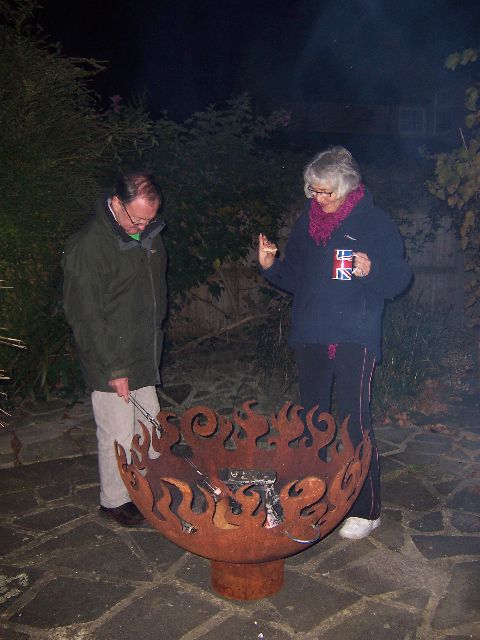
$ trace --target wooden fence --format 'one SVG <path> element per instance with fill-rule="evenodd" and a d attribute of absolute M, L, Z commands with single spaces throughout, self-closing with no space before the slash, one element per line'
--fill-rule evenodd
<path fill-rule="evenodd" d="M 406 243 L 409 260 L 414 272 L 414 281 L 407 295 L 429 309 L 447 315 L 452 326 L 460 328 L 464 326 L 463 303 L 464 298 L 463 287 L 464 273 L 462 255 L 458 240 L 449 227 L 449 219 L 444 219 L 440 228 L 432 232 L 427 217 L 418 213 L 409 223 L 408 228 L 402 230 Z M 258 272 L 256 253 L 252 252 L 243 265 L 225 266 L 211 278 L 211 282 L 219 282 L 223 292 L 218 300 L 208 291 L 208 285 L 204 285 L 190 292 L 180 312 L 176 314 L 169 333 L 173 338 L 205 336 L 209 334 L 213 336 L 264 317 L 268 311 L 265 307 L 265 300 L 261 293 L 262 288 L 269 286 Z M 283 230 L 283 242 L 288 235 L 290 223 Z M 420 249 L 415 248 L 419 240 L 422 245 Z M 424 241 L 430 235 L 430 240 Z"/>

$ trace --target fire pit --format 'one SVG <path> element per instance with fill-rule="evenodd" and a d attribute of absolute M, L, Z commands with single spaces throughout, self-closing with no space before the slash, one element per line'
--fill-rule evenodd
<path fill-rule="evenodd" d="M 250 401 L 234 412 L 231 420 L 202 405 L 187 410 L 179 419 L 175 414 L 163 411 L 154 419 L 146 414 L 154 426 L 151 431 L 140 421 L 142 434 L 133 437 L 130 463 L 124 449 L 116 443 L 116 452 L 119 469 L 132 500 L 152 526 L 180 547 L 211 560 L 211 577 L 213 589 L 223 596 L 243 600 L 252 600 L 271 595 L 283 586 L 284 558 L 297 553 L 323 538 L 338 525 L 348 512 L 359 493 L 368 472 L 371 456 L 371 442 L 367 431 L 361 444 L 354 449 L 347 432 L 348 418 L 341 424 L 338 439 L 334 418 L 328 413 L 315 414 L 314 408 L 302 420 L 301 407 L 288 403 L 269 420 L 252 409 L 256 401 Z"/>

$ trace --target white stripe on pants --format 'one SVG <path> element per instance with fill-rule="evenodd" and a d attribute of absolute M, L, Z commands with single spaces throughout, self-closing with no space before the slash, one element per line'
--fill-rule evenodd
<path fill-rule="evenodd" d="M 100 504 L 107 508 L 113 508 L 123 505 L 131 500 L 118 470 L 114 447 L 115 439 L 124 448 L 129 460 L 132 438 L 135 433 L 141 433 L 141 429 L 138 423 L 139 418 L 151 431 L 151 424 L 131 402 L 127 403 L 114 392 L 93 391 L 92 396 L 92 403 L 95 421 L 97 427 L 98 455 L 100 478 Z M 134 398 L 147 412 L 155 418 L 160 410 L 157 394 L 154 386 L 147 386 L 131 392 Z"/>

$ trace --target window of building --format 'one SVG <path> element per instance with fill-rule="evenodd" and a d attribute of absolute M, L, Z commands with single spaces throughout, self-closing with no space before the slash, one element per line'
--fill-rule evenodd
<path fill-rule="evenodd" d="M 451 88 L 437 92 L 435 95 L 434 104 L 434 135 L 439 135 L 450 132 L 453 126 L 453 113 L 452 102 L 453 98 Z"/>
<path fill-rule="evenodd" d="M 425 135 L 425 107 L 399 107 L 399 131 L 400 135 L 416 135 L 421 136 Z"/>

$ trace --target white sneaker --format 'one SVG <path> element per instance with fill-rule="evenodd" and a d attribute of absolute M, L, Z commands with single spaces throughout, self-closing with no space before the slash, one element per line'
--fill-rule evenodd
<path fill-rule="evenodd" d="M 355 540 L 359 540 L 366 537 L 381 525 L 381 519 L 372 520 L 356 517 L 348 517 L 339 531 L 339 535 L 343 538 Z"/>

